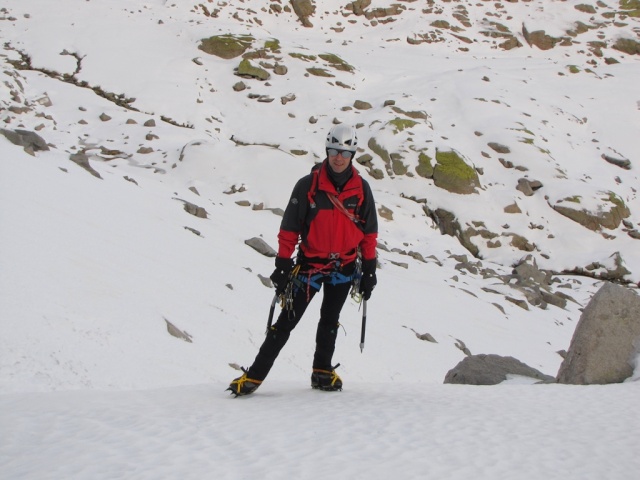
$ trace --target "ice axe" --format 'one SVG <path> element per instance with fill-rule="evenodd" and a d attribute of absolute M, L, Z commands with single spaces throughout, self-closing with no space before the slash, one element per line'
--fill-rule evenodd
<path fill-rule="evenodd" d="M 361 334 L 360 347 L 361 353 L 363 352 L 365 339 L 366 326 L 367 308 L 367 300 L 363 300 L 363 310 L 361 328 Z"/>
<path fill-rule="evenodd" d="M 273 317 L 274 316 L 275 306 L 278 300 L 279 296 L 276 292 L 273 298 L 272 302 L 271 303 L 265 335 L 268 335 L 270 329 L 271 329 Z"/>

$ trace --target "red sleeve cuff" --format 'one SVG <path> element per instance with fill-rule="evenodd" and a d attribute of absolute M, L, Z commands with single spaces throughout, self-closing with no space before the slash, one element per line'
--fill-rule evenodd
<path fill-rule="evenodd" d="M 296 246 L 298 242 L 299 237 L 299 233 L 280 229 L 278 236 L 278 241 L 279 247 L 277 255 L 278 257 L 289 258 L 293 255 Z"/>

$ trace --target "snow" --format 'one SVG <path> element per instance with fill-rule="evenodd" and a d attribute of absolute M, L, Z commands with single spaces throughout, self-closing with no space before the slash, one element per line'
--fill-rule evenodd
<path fill-rule="evenodd" d="M 444 377 L 463 358 L 462 343 L 472 352 L 513 356 L 548 375 L 556 374 L 584 307 L 603 282 L 585 277 L 558 275 L 554 288 L 572 297 L 565 308 L 519 308 L 504 297 L 525 298 L 507 282 L 458 268 L 459 256 L 472 257 L 454 238 L 442 235 L 416 199 L 425 199 L 429 208 L 453 208 L 462 224 L 481 221 L 492 231 L 521 233 L 539 247 L 532 254 L 540 267 L 558 272 L 596 262 L 609 266 L 616 251 L 623 257 L 630 282 L 640 281 L 639 243 L 618 228 L 608 240 L 549 210 L 560 199 L 580 194 L 589 210 L 597 210 L 601 192 L 615 191 L 631 210 L 630 223 L 640 227 L 638 187 L 639 58 L 607 49 L 621 63 L 610 65 L 583 52 L 602 30 L 582 34 L 580 45 L 543 51 L 527 46 L 520 32 L 522 24 L 557 36 L 588 15 L 575 10 L 576 1 L 466 4 L 473 27 L 463 34 L 475 39 L 465 53 L 447 32 L 444 42 L 409 46 L 406 37 L 427 31 L 434 18 L 448 18 L 459 2 L 437 3 L 444 13 L 425 17 L 423 3 L 409 1 L 396 22 L 381 24 L 341 13 L 344 1 L 320 1 L 310 29 L 303 28 L 292 14 L 268 15 L 259 1 L 202 3 L 219 17 L 206 17 L 199 6 L 187 1 L 5 0 L 1 14 L 0 97 L 2 128 L 36 130 L 52 148 L 30 155 L 0 135 L 0 471 L 6 479 L 283 478 L 412 478 L 635 479 L 640 468 L 639 355 L 633 377 L 623 384 L 600 386 L 533 385 L 531 379 L 515 376 L 491 388 L 442 384 Z M 272 209 L 284 208 L 294 183 L 323 157 L 323 136 L 335 119 L 365 125 L 358 130 L 364 148 L 370 135 L 429 153 L 452 149 L 483 172 L 478 196 L 451 195 L 414 175 L 374 180 L 358 167 L 371 184 L 378 205 L 393 210 L 393 220 L 380 219 L 379 282 L 369 302 L 365 348 L 359 351 L 362 308 L 350 299 L 344 307 L 335 357 L 346 388 L 340 393 L 317 392 L 308 388 L 319 300 L 313 302 L 263 385 L 253 396 L 235 399 L 223 390 L 238 373 L 227 364 L 250 365 L 262 342 L 272 291 L 259 280 L 273 270 L 273 261 L 249 248 L 244 241 L 257 236 L 275 248 L 280 218 Z M 201 38 L 226 32 L 252 34 L 258 43 L 277 37 L 288 72 L 265 83 L 243 79 L 250 89 L 234 93 L 236 60 L 223 60 L 196 49 Z M 28 53 L 33 67 L 71 74 L 82 57 L 78 79 L 133 99 L 136 111 L 118 106 L 94 93 L 33 70 L 16 70 L 7 60 L 19 60 L 19 52 Z M 328 80 L 304 74 L 314 64 L 291 58 L 288 53 L 335 53 L 356 69 Z M 525 46 L 507 53 L 478 32 L 483 18 L 507 24 Z M 413 131 L 394 136 L 384 124 L 396 115 L 383 103 L 392 98 L 399 110 L 427 112 L 428 118 Z M 482 267 L 508 276 L 523 251 L 482 248 Z M 512 149 L 508 159 L 528 170 L 504 169 L 486 143 L 499 142 Z M 629 17 L 604 31 L 609 36 L 637 37 L 638 20 Z M 514 190 L 520 177 L 540 180 L 545 187 L 530 198 Z M 100 180 L 68 159 L 84 149 Z M 602 161 L 602 153 L 633 162 L 629 172 Z M 185 213 L 184 201 L 206 208 L 206 220 Z M 190 336 L 192 344 L 167 334 L 167 320 Z M 371 102 L 372 110 L 344 109 L 357 99 Z M 516 202 L 526 214 L 505 216 L 502 208 Z M 274 97 L 272 104 L 249 99 L 246 92 Z M 19 115 L 7 109 L 18 102 L 32 107 Z M 292 92 L 297 98 L 283 106 L 279 98 Z M 382 161 L 374 156 L 373 167 L 386 170 Z M 417 339 L 428 332 L 438 343 Z M 577 65 L 581 71 L 570 75 L 568 65 Z M 100 148 L 123 152 L 106 156 Z M 375 1 L 372 9 L 392 3 Z"/>
<path fill-rule="evenodd" d="M 389 385 L 361 383 L 338 394 L 314 391 L 298 383 L 274 381 L 264 385 L 256 396 L 237 399 L 222 396 L 212 385 L 124 392 L 81 391 L 7 395 L 0 397 L 1 409 L 13 411 L 13 417 L 2 416 L 3 429 L 13 441 L 2 446 L 3 472 L 12 472 L 8 478 L 105 478 L 207 478 L 230 479 L 332 478 L 343 479 L 394 478 L 520 478 L 524 479 L 601 478 L 632 479 L 637 471 L 637 397 L 629 393 L 638 385 L 589 386 L 591 387 L 508 385 L 485 387 L 413 384 L 389 389 Z"/>

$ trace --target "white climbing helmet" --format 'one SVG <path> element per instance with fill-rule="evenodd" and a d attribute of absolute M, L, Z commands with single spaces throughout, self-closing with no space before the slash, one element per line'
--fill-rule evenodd
<path fill-rule="evenodd" d="M 348 150 L 355 153 L 357 148 L 357 138 L 355 129 L 348 125 L 340 124 L 333 127 L 328 133 L 326 141 L 326 149 Z"/>

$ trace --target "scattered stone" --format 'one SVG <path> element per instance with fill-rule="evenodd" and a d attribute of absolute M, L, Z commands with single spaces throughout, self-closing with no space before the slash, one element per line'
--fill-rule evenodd
<path fill-rule="evenodd" d="M 246 239 L 244 243 L 252 248 L 262 255 L 269 257 L 275 257 L 278 253 L 271 247 L 262 239 L 258 237 L 254 237 L 247 240 Z"/>
<path fill-rule="evenodd" d="M 196 205 L 187 201 L 181 200 L 184 205 L 184 210 L 188 213 L 199 218 L 203 218 L 204 219 L 208 218 L 208 213 L 205 208 Z"/>
<path fill-rule="evenodd" d="M 627 159 L 623 159 L 615 158 L 605 154 L 602 154 L 602 158 L 609 163 L 610 163 L 626 170 L 630 170 L 631 168 L 631 161 Z"/>
<path fill-rule="evenodd" d="M 514 203 L 505 207 L 503 211 L 506 213 L 511 214 L 518 214 L 522 213 L 522 211 L 519 207 L 517 203 L 514 202 Z M 530 193 L 533 194 L 533 192 Z"/>
<path fill-rule="evenodd" d="M 287 74 L 288 73 L 288 69 L 286 66 L 277 64 L 274 68 L 274 74 L 282 76 Z"/>
<path fill-rule="evenodd" d="M 498 153 L 502 154 L 506 154 L 511 153 L 510 149 L 506 146 L 495 142 L 491 142 L 487 144 L 491 149 Z"/>
<path fill-rule="evenodd" d="M 252 65 L 248 59 L 243 59 L 238 66 L 236 72 L 237 75 L 249 78 L 254 78 L 262 81 L 266 81 L 270 78 L 270 74 L 263 68 Z"/>
<path fill-rule="evenodd" d="M 189 343 L 192 343 L 192 336 L 184 331 L 179 329 L 169 321 L 165 318 L 164 318 L 167 328 L 168 333 L 173 336 Z"/>
<path fill-rule="evenodd" d="M 518 306 L 523 309 L 528 311 L 529 309 L 527 302 L 523 300 L 514 298 L 506 295 L 505 300 L 506 300 Z"/>
<path fill-rule="evenodd" d="M 367 102 L 359 100 L 356 100 L 353 105 L 353 107 L 359 110 L 368 110 L 372 108 L 371 104 Z"/>
<path fill-rule="evenodd" d="M 383 218 L 390 221 L 393 221 L 393 211 L 387 207 L 383 205 L 381 205 L 378 209 L 378 215 Z"/>
<path fill-rule="evenodd" d="M 87 154 L 84 151 L 76 153 L 70 155 L 70 160 L 83 168 L 97 178 L 102 179 L 100 175 L 96 170 L 91 167 Z"/>

